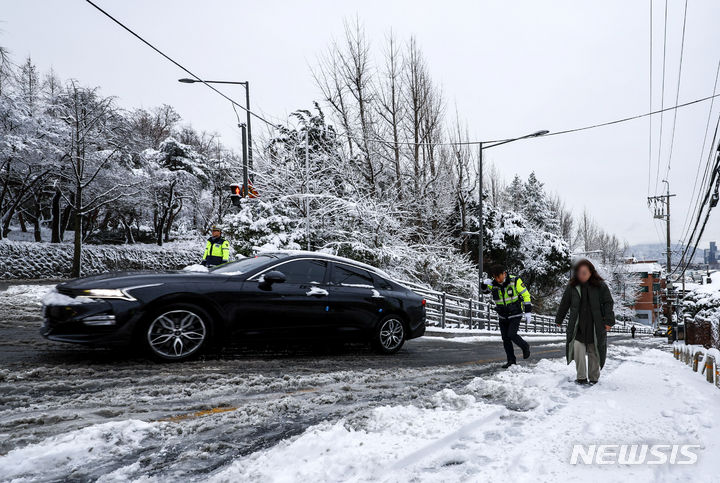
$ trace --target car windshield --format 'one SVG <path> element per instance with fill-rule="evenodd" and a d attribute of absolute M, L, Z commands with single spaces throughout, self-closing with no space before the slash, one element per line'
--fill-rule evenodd
<path fill-rule="evenodd" d="M 224 264 L 215 268 L 210 269 L 210 272 L 231 275 L 237 275 L 249 272 L 269 262 L 282 257 L 282 255 L 274 254 L 267 254 L 243 259 L 235 262 Z"/>

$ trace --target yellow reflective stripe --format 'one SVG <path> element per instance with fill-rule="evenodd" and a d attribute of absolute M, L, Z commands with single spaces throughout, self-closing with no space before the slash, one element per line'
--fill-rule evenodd
<path fill-rule="evenodd" d="M 531 302 L 531 298 L 527 288 L 524 285 L 523 281 L 519 278 L 516 281 L 516 288 L 518 291 L 518 295 L 522 295 L 522 297 L 525 303 L 529 303 Z"/>
<path fill-rule="evenodd" d="M 223 252 L 229 251 L 229 247 L 224 244 L 221 245 L 213 244 L 210 242 L 207 243 L 211 246 L 209 246 L 209 255 L 214 256 L 223 256 Z"/>

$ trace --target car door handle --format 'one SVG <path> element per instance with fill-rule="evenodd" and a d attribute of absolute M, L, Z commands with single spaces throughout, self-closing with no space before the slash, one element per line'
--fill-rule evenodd
<path fill-rule="evenodd" d="M 306 293 L 306 295 L 314 297 L 325 297 L 329 295 L 328 291 L 324 289 L 314 286 L 312 286 Z"/>

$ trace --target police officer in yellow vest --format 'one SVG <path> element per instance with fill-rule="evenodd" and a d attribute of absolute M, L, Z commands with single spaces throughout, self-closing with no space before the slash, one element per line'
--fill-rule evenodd
<path fill-rule="evenodd" d="M 491 293 L 499 318 L 499 323 L 503 344 L 507 357 L 507 363 L 501 367 L 507 368 L 516 363 L 513 347 L 513 342 L 522 349 L 524 360 L 530 356 L 530 350 L 529 345 L 518 333 L 520 322 L 524 318 L 528 323 L 531 319 L 532 306 L 529 292 L 519 277 L 508 275 L 504 266 L 498 264 L 490 267 L 489 274 L 492 278 L 484 280 L 481 286 L 483 293 Z"/>
<path fill-rule="evenodd" d="M 212 236 L 208 239 L 201 264 L 208 267 L 211 267 L 229 262 L 229 243 L 221 235 L 221 228 L 218 226 L 212 226 L 211 230 Z"/>

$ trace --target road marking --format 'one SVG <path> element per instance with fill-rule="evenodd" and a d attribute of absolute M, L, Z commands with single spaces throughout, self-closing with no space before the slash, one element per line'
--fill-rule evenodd
<path fill-rule="evenodd" d="M 158 422 L 175 422 L 216 414 L 233 411 L 239 409 L 236 407 L 219 407 L 210 409 L 198 411 L 182 415 L 178 415 L 160 419 L 156 420 Z"/>
<path fill-rule="evenodd" d="M 154 422 L 177 422 L 192 419 L 234 411 L 240 409 L 239 407 L 217 407 L 209 409 L 197 411 L 192 413 L 182 414 L 154 420 Z M 290 396 L 318 392 L 321 388 L 307 388 L 289 392 L 283 393 L 283 395 Z"/>

